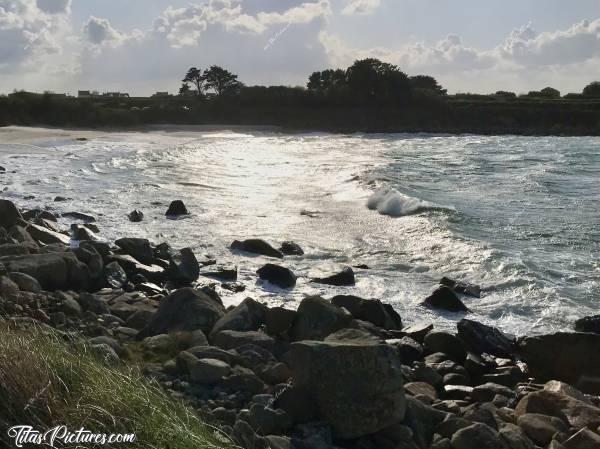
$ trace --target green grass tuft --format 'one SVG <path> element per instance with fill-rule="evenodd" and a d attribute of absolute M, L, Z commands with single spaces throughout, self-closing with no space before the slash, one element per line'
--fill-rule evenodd
<path fill-rule="evenodd" d="M 37 430 L 44 431 L 59 425 L 65 425 L 73 431 L 83 427 L 96 433 L 115 434 L 136 434 L 136 442 L 114 446 L 141 449 L 234 448 L 233 444 L 225 437 L 204 423 L 194 411 L 169 397 L 158 384 L 148 382 L 136 367 L 108 367 L 101 361 L 82 343 L 39 328 L 20 330 L 0 324 L 0 442 L 0 446 L 12 447 L 12 440 L 7 440 L 6 430 L 15 425 L 31 425 Z"/>

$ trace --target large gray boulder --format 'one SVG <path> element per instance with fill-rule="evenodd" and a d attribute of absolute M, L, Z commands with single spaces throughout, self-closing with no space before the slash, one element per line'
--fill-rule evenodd
<path fill-rule="evenodd" d="M 257 331 L 265 321 L 267 311 L 267 307 L 251 298 L 247 298 L 232 310 L 228 312 L 221 318 L 217 321 L 212 330 L 212 336 L 224 330 L 245 331 Z"/>
<path fill-rule="evenodd" d="M 541 381 L 558 380 L 577 386 L 581 389 L 591 392 L 586 384 L 590 381 L 596 384 L 595 389 L 599 388 L 598 381 L 592 380 L 600 378 L 600 334 L 584 333 L 572 333 L 561 332 L 557 333 L 524 338 L 519 345 L 519 353 L 528 366 L 530 375 Z"/>
<path fill-rule="evenodd" d="M 384 304 L 379 300 L 369 299 L 365 299 L 349 295 L 339 295 L 332 298 L 331 302 L 335 305 L 346 308 L 352 315 L 356 319 L 369 322 L 381 328 L 389 330 L 402 330 L 402 321 L 400 315 L 388 304 Z"/>
<path fill-rule="evenodd" d="M 148 240 L 139 238 L 122 238 L 115 241 L 115 244 L 127 254 L 131 256 L 143 264 L 148 265 L 152 265 L 154 262 L 154 252 Z"/>
<path fill-rule="evenodd" d="M 352 318 L 350 314 L 345 310 L 332 304 L 328 301 L 318 296 L 305 297 L 300 304 L 297 311 L 297 315 L 291 330 L 291 337 L 293 341 L 304 340 L 322 340 L 330 334 L 349 325 Z"/>
<path fill-rule="evenodd" d="M 297 277 L 289 268 L 274 264 L 266 264 L 257 271 L 260 278 L 282 288 L 291 288 L 296 285 Z"/>
<path fill-rule="evenodd" d="M 513 341 L 498 329 L 472 320 L 463 319 L 457 324 L 458 336 L 465 344 L 469 350 L 478 354 L 486 353 L 497 357 L 513 359 L 514 357 Z"/>
<path fill-rule="evenodd" d="M 402 379 L 400 358 L 393 347 L 366 340 L 325 341 L 324 342 L 308 341 L 293 343 L 287 357 L 293 373 L 294 386 L 300 388 L 305 387 L 315 404 L 320 418 L 331 425 L 336 437 L 342 439 L 352 439 L 377 432 L 401 421 L 405 416 L 406 404 Z"/>
<path fill-rule="evenodd" d="M 197 280 L 200 274 L 200 266 L 196 257 L 191 248 L 183 248 L 177 253 L 172 255 L 170 259 L 169 272 L 170 275 L 173 280 L 188 285 Z"/>
<path fill-rule="evenodd" d="M 8 200 L 0 199 L 0 227 L 4 227 L 7 231 L 11 228 L 16 224 L 18 220 L 23 218 L 21 214 L 15 205 L 15 204 Z"/>
<path fill-rule="evenodd" d="M 200 329 L 206 334 L 209 334 L 217 321 L 224 316 L 224 309 L 222 305 L 218 303 L 202 292 L 187 287 L 175 291 L 161 301 L 158 309 L 147 326 L 139 332 L 136 338 L 140 340 L 149 336 L 167 333 L 174 331 L 192 331 Z"/>
<path fill-rule="evenodd" d="M 466 305 L 462 302 L 450 287 L 443 285 L 436 289 L 433 293 L 422 302 L 422 305 L 429 308 L 445 310 L 451 312 L 470 312 Z"/>
<path fill-rule="evenodd" d="M 90 271 L 88 266 L 78 260 L 74 253 L 70 251 L 63 252 L 40 254 L 34 254 L 15 256 L 1 257 L 0 261 L 5 267 L 8 272 L 15 272 L 24 273 L 36 279 L 44 290 L 52 291 L 57 290 L 84 290 L 89 286 L 90 278 Z"/>

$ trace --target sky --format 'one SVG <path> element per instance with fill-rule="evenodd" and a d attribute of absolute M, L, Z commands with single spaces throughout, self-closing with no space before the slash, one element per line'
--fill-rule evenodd
<path fill-rule="evenodd" d="M 79 90 L 118 91 L 147 96 L 157 91 L 177 92 L 187 68 L 220 65 L 239 75 L 239 79 L 247 85 L 305 85 L 309 74 L 317 70 L 348 67 L 355 59 L 374 57 L 397 65 L 409 75 L 428 74 L 436 77 L 449 92 L 491 93 L 501 89 L 520 93 L 552 86 L 563 92 L 580 92 L 585 85 L 600 78 L 600 0 L 327 0 L 0 0 L 0 93 L 9 93 L 15 89 L 75 93 Z"/>

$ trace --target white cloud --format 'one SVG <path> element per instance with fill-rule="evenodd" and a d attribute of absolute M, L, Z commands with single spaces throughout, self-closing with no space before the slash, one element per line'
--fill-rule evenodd
<path fill-rule="evenodd" d="M 347 15 L 366 15 L 373 14 L 379 7 L 381 3 L 381 0 L 346 0 L 347 5 L 342 9 L 342 14 Z"/>
<path fill-rule="evenodd" d="M 122 42 L 125 38 L 123 34 L 113 28 L 107 19 L 91 16 L 83 27 L 83 32 L 87 41 L 95 45 L 99 45 L 109 43 L 116 45 Z"/>

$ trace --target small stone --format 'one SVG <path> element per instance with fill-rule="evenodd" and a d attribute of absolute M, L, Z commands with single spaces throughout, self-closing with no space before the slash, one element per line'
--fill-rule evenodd
<path fill-rule="evenodd" d="M 139 222 L 143 221 L 144 215 L 142 211 L 136 209 L 129 213 L 128 216 L 129 221 L 134 222 Z"/>
<path fill-rule="evenodd" d="M 172 201 L 166 213 L 165 214 L 167 217 L 172 216 L 174 217 L 184 215 L 188 215 L 189 213 L 183 201 L 179 200 L 174 200 L 176 201 Z"/>

